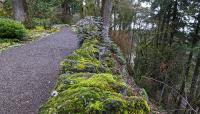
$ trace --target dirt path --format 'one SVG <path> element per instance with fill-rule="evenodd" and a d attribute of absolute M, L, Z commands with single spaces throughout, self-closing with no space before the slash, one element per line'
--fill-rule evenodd
<path fill-rule="evenodd" d="M 38 109 L 41 104 L 46 101 L 49 96 L 51 91 L 54 86 L 57 77 L 59 73 L 59 63 L 65 56 L 69 54 L 78 47 L 78 41 L 76 35 L 72 32 L 66 28 L 62 28 L 61 31 L 55 34 L 48 37 L 26 45 L 21 47 L 14 48 L 0 54 L 0 114 L 37 114 Z"/>

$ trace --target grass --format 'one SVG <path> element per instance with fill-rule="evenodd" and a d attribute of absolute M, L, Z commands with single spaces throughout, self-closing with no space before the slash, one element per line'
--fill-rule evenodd
<path fill-rule="evenodd" d="M 30 41 L 36 40 L 36 39 L 41 37 L 44 36 L 46 35 L 44 34 L 49 34 L 54 33 L 59 31 L 59 30 L 54 28 L 47 30 L 43 29 L 45 28 L 41 26 L 37 26 L 33 29 L 29 29 L 28 32 L 28 40 L 32 40 Z"/>
<path fill-rule="evenodd" d="M 7 49 L 11 47 L 18 46 L 20 44 L 19 41 L 20 40 L 12 39 L 13 40 L 9 39 L 0 39 L 0 51 L 6 50 Z"/>
<path fill-rule="evenodd" d="M 33 29 L 26 30 L 28 31 L 28 35 L 26 39 L 25 40 L 9 39 L 0 39 L 0 52 L 8 49 L 12 47 L 19 46 L 28 42 L 34 41 L 39 38 L 45 36 L 59 31 L 59 30 L 54 28 L 47 30 L 46 31 L 43 27 L 39 26 L 37 26 Z"/>

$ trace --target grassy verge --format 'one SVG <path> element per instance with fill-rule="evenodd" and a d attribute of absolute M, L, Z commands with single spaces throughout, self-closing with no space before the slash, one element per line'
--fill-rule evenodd
<path fill-rule="evenodd" d="M 20 40 L 15 40 L 11 39 L 13 40 L 9 39 L 0 39 L 0 51 L 2 51 L 7 49 L 11 47 L 18 46 L 20 44 L 19 41 Z"/>
<path fill-rule="evenodd" d="M 49 30 L 45 30 L 43 27 L 39 26 L 38 25 L 35 29 L 31 29 L 27 30 L 28 34 L 27 38 L 25 40 L 9 39 L 0 39 L 0 51 L 3 51 L 8 49 L 12 47 L 19 46 L 28 42 L 30 42 L 42 37 L 44 37 L 51 34 L 59 31 L 59 29 L 55 28 Z"/>
<path fill-rule="evenodd" d="M 59 31 L 60 30 L 56 28 L 48 29 L 50 30 L 45 30 L 42 26 L 38 26 L 36 27 L 34 28 L 36 29 L 32 29 L 28 30 L 28 40 L 32 41 L 37 39 L 38 38 L 51 34 Z"/>

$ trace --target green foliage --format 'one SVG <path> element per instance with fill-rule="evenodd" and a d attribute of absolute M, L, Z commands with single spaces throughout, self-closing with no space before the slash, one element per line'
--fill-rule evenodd
<path fill-rule="evenodd" d="M 62 0 L 48 0 L 50 1 L 42 0 L 31 0 L 28 2 L 29 8 L 31 15 L 36 16 L 41 18 L 45 18 L 45 19 L 49 18 L 53 16 L 55 16 L 55 11 L 58 6 L 62 3 Z"/>
<path fill-rule="evenodd" d="M 0 8 L 0 17 L 5 17 L 6 15 L 6 13 L 4 9 Z"/>
<path fill-rule="evenodd" d="M 116 56 L 119 62 L 123 65 L 127 64 L 126 63 L 126 61 L 123 56 L 123 55 L 120 50 L 118 46 L 117 45 L 113 43 L 111 47 L 111 51 L 115 54 L 116 54 Z"/>
<path fill-rule="evenodd" d="M 41 26 L 42 26 L 46 29 L 52 28 L 51 27 L 51 23 L 50 19 L 43 19 L 37 18 L 33 18 L 32 21 L 32 23 L 34 27 Z"/>
<path fill-rule="evenodd" d="M 85 3 L 85 5 L 82 5 L 82 11 L 81 12 L 83 16 L 100 16 L 100 12 L 101 8 L 100 10 L 100 4 L 97 4 L 95 0 L 86 0 Z"/>
<path fill-rule="evenodd" d="M 28 21 L 31 21 L 26 24 L 31 27 L 31 28 L 37 26 L 44 26 L 45 29 L 47 29 L 51 28 L 51 25 L 55 23 L 59 23 L 60 22 L 58 18 L 60 18 L 56 15 L 58 14 L 58 9 L 60 5 L 62 2 L 62 0 L 48 0 L 50 1 L 42 0 L 30 0 L 27 2 L 28 8 L 28 12 L 30 20 Z"/>
<path fill-rule="evenodd" d="M 20 23 L 13 20 L 4 18 L 0 18 L 0 39 L 6 38 L 11 39 L 20 39 L 20 40 L 24 38 L 25 37 L 27 33 L 25 27 Z"/>
<path fill-rule="evenodd" d="M 1 17 L 6 18 L 11 18 L 12 16 L 12 4 L 11 6 L 12 2 L 11 0 L 4 0 L 3 5 L 2 3 L 2 7 L 0 3 L 0 18 L 3 18 Z"/>
<path fill-rule="evenodd" d="M 73 13 L 74 14 L 78 12 L 80 8 L 79 0 L 67 0 L 67 2 L 67 4 L 70 9 L 69 11 L 63 12 L 65 14 L 62 14 L 62 7 L 66 2 L 65 0 L 30 0 L 26 3 L 28 3 L 28 9 L 29 15 L 33 20 L 33 24 L 36 24 L 36 26 L 41 26 L 41 25 L 45 27 L 45 29 L 50 27 L 52 24 L 63 23 L 61 22 L 65 23 L 65 22 L 69 24 L 71 21 Z M 66 17 L 65 21 L 64 19 L 63 21 L 63 17 Z M 75 18 L 80 18 L 76 16 Z"/>
<path fill-rule="evenodd" d="M 139 92 L 140 94 L 144 99 L 148 101 L 148 95 L 145 89 L 142 88 L 142 90 L 141 88 Z"/>
<path fill-rule="evenodd" d="M 180 43 L 175 43 L 171 46 L 163 44 L 156 45 L 154 42 L 155 39 L 150 39 L 148 34 L 146 37 L 145 34 L 142 34 L 144 39 L 147 38 L 146 41 L 142 39 L 138 45 L 137 46 L 137 51 L 136 49 L 137 56 L 135 59 L 134 74 L 135 80 L 137 84 L 141 87 L 145 88 L 150 98 L 152 98 L 156 100 L 161 103 L 166 104 L 169 106 L 167 103 L 172 102 L 175 102 L 171 99 L 173 98 L 169 98 L 171 89 L 163 84 L 161 83 L 164 83 L 171 87 L 174 87 L 174 85 L 178 85 L 182 82 L 185 70 L 184 67 L 186 59 L 185 51 L 182 44 Z M 173 103 L 169 105 L 172 106 L 170 107 L 175 107 L 176 103 Z M 162 91 L 163 91 L 163 95 L 161 96 Z"/>
<path fill-rule="evenodd" d="M 132 23 L 133 13 L 136 13 L 132 11 L 136 9 L 132 9 L 133 6 L 132 5 L 131 0 L 124 0 L 122 1 L 114 1 L 113 6 L 114 6 L 112 11 L 114 11 L 112 12 L 116 14 L 114 15 L 118 15 L 116 19 L 116 16 L 114 20 L 115 22 L 115 24 L 121 23 L 125 27 L 129 26 L 130 23 Z"/>

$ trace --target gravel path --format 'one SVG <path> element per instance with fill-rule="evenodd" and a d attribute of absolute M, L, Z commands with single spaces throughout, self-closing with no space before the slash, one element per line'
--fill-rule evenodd
<path fill-rule="evenodd" d="M 0 54 L 0 114 L 36 114 L 41 104 L 47 100 L 50 95 L 51 91 L 55 84 L 57 76 L 59 75 L 59 63 L 65 56 L 69 54 L 78 47 L 78 41 L 76 35 L 67 28 L 62 28 L 60 32 L 54 34 L 42 39 L 26 45 L 21 47 L 14 48 Z"/>

